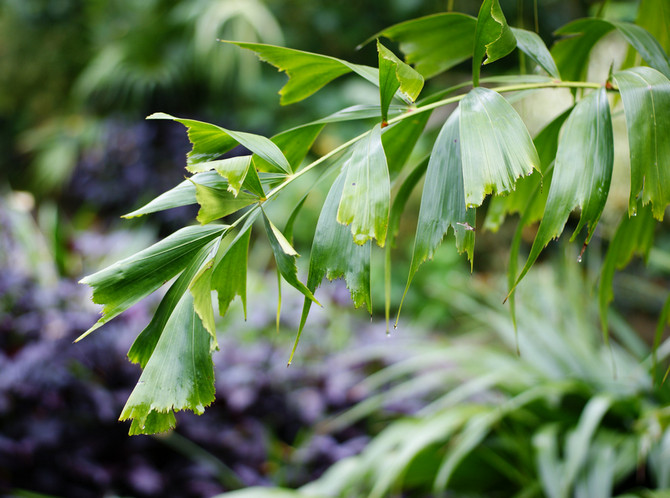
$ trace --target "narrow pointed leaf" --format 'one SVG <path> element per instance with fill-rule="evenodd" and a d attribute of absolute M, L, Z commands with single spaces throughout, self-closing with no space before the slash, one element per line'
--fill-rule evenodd
<path fill-rule="evenodd" d="M 80 282 L 93 287 L 93 302 L 104 305 L 102 318 L 78 339 L 82 338 L 120 314 L 131 306 L 156 290 L 184 269 L 203 246 L 223 233 L 227 227 L 223 226 L 194 226 L 181 229 L 159 242 L 144 250 L 92 275 L 86 277 Z"/>
<path fill-rule="evenodd" d="M 278 134 L 271 138 L 272 142 L 276 144 L 282 152 L 291 166 L 293 170 L 297 170 L 323 128 L 323 124 L 319 123 L 314 123 L 308 125 L 297 127 Z M 259 171 L 268 172 L 273 172 L 277 169 L 261 157 L 255 156 L 254 161 L 255 166 Z"/>
<path fill-rule="evenodd" d="M 555 62 L 548 49 L 539 35 L 531 31 L 515 28 L 511 28 L 517 43 L 517 47 L 534 61 L 552 77 L 559 80 L 561 79 L 560 74 Z"/>
<path fill-rule="evenodd" d="M 214 372 L 210 348 L 211 338 L 194 310 L 192 294 L 185 292 L 168 320 L 154 351 L 127 402 L 120 416 L 120 420 L 133 419 L 131 434 L 147 434 L 159 431 L 164 431 L 174 426 L 174 417 L 169 415 L 178 410 L 189 410 L 202 415 L 205 407 L 214 401 Z"/>
<path fill-rule="evenodd" d="M 481 65 L 491 63 L 511 53 L 517 45 L 512 29 L 508 26 L 498 0 L 484 0 L 480 8 L 477 20 L 474 39 L 473 64 L 473 85 L 478 86 Z"/>
<path fill-rule="evenodd" d="M 175 187 L 165 192 L 140 208 L 121 217 L 128 219 L 141 216 L 148 214 L 173 208 L 197 203 L 195 184 L 202 185 L 223 190 L 228 189 L 228 182 L 218 174 L 212 171 L 205 172 L 196 174 L 180 183 Z"/>
<path fill-rule="evenodd" d="M 127 355 L 130 361 L 139 364 L 143 369 L 149 360 L 170 316 L 184 293 L 188 291 L 189 285 L 205 261 L 210 257 L 210 253 L 216 240 L 205 245 L 179 276 L 162 299 L 150 323 L 138 336 L 133 343 Z"/>
<path fill-rule="evenodd" d="M 218 349 L 214 314 L 212 300 L 212 274 L 214 261 L 213 257 L 205 264 L 191 282 L 189 289 L 193 297 L 193 303 L 194 309 L 201 321 L 203 326 L 211 336 L 211 341 L 210 345 L 212 351 Z"/>
<path fill-rule="evenodd" d="M 288 105 L 305 99 L 336 78 L 353 71 L 372 83 L 378 85 L 378 71 L 374 68 L 353 64 L 343 60 L 323 55 L 282 47 L 256 43 L 248 43 L 225 41 L 256 53 L 260 59 L 287 73 L 289 80 L 280 91 L 282 105 Z"/>
<path fill-rule="evenodd" d="M 581 207 L 581 218 L 572 238 L 586 225 L 588 229 L 585 245 L 589 242 L 603 209 L 609 192 L 613 163 L 613 137 L 609 105 L 604 88 L 593 92 L 576 105 L 564 126 L 558 147 L 553 176 L 544 215 L 534 241 L 527 261 L 517 281 L 521 280 L 535 261 L 544 247 L 553 239 L 560 235 L 571 211 L 577 207 Z"/>
<path fill-rule="evenodd" d="M 534 169 L 540 169 L 540 162 L 531 138 L 524 123 L 509 103 L 496 92 L 482 87 L 477 87 L 470 91 L 460 103 L 460 142 L 463 165 L 463 177 L 466 206 L 480 206 L 486 194 L 508 192 L 514 189 L 517 178 L 531 174 Z"/>
<path fill-rule="evenodd" d="M 350 106 L 318 120 L 313 122 L 312 124 L 327 124 L 347 121 L 369 119 L 376 118 L 380 115 L 381 109 L 380 105 L 373 105 L 359 104 L 361 105 Z M 405 105 L 398 105 L 390 104 L 388 111 L 389 118 L 396 116 L 408 111 L 409 108 Z"/>
<path fill-rule="evenodd" d="M 295 258 L 299 255 L 282 234 L 263 213 L 263 217 L 269 242 L 274 255 L 278 270 L 286 281 L 308 298 L 320 305 L 311 292 L 297 277 L 297 270 Z"/>
<path fill-rule="evenodd" d="M 247 224 L 228 245 L 221 244 L 219 260 L 215 265 L 212 273 L 211 288 L 217 292 L 219 312 L 220 316 L 224 316 L 235 296 L 239 296 L 242 302 L 245 320 L 247 316 L 246 288 L 248 259 L 248 250 L 252 224 Z"/>
<path fill-rule="evenodd" d="M 187 167 L 187 170 L 192 173 L 197 173 L 214 170 L 220 175 L 228 180 L 228 189 L 235 197 L 239 193 L 248 171 L 251 163 L 251 154 L 244 156 L 238 156 L 230 158 L 199 163 Z"/>
<path fill-rule="evenodd" d="M 381 138 L 381 126 L 375 126 L 368 135 L 359 141 L 355 146 L 350 157 L 345 166 L 346 178 L 337 214 L 337 221 L 343 224 L 349 225 L 355 242 L 362 245 L 372 238 L 376 239 L 378 245 L 382 248 L 385 242 L 389 216 L 390 204 L 390 181 L 386 158 Z"/>
<path fill-rule="evenodd" d="M 641 192 L 642 205 L 651 203 L 655 219 L 662 220 L 665 209 L 670 202 L 670 127 L 670 80 L 652 68 L 638 67 L 616 73 L 614 77 L 619 87 L 624 106 L 630 149 L 631 173 L 631 188 L 629 204 L 629 214 L 634 214 L 637 204 L 637 199 Z"/>
<path fill-rule="evenodd" d="M 377 46 L 379 62 L 379 81 L 382 122 L 385 123 L 388 121 L 388 109 L 393 98 L 398 90 L 411 102 L 415 101 L 422 89 L 424 81 L 423 76 L 408 65 L 403 62 L 392 52 L 377 41 Z"/>
<path fill-rule="evenodd" d="M 443 13 L 423 17 L 394 25 L 376 34 L 364 43 L 383 37 L 399 42 L 399 48 L 405 55 L 406 62 L 413 65 L 417 71 L 427 78 L 434 76 L 472 57 L 476 19 L 468 15 L 457 13 Z"/>
<path fill-rule="evenodd" d="M 196 198 L 201 207 L 198 212 L 197 219 L 201 224 L 206 224 L 218 219 L 234 213 L 243 208 L 250 205 L 259 200 L 257 196 L 242 192 L 236 196 L 228 190 L 224 190 L 210 187 L 194 183 L 196 190 Z"/>
<path fill-rule="evenodd" d="M 280 170 L 288 174 L 292 173 L 290 165 L 278 147 L 268 138 L 254 134 L 229 130 L 215 125 L 194 120 L 178 118 L 164 113 L 154 113 L 147 119 L 167 119 L 176 121 L 187 127 L 187 134 L 193 146 L 187 157 L 187 163 L 191 165 L 216 159 L 239 144 L 243 146 L 264 159 Z"/>
<path fill-rule="evenodd" d="M 420 264 L 431 258 L 451 226 L 456 237 L 456 244 L 459 252 L 465 251 L 472 262 L 474 241 L 475 210 L 466 208 L 465 195 L 463 184 L 463 168 L 461 160 L 460 125 L 461 114 L 458 108 L 451 115 L 442 128 L 434 145 L 428 164 L 417 225 L 417 229 L 411 266 L 407 284 L 408 288 Z"/>

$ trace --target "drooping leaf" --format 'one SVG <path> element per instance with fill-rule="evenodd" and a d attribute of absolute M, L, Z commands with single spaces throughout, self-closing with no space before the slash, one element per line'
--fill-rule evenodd
<path fill-rule="evenodd" d="M 652 35 L 657 40 L 664 50 L 666 54 L 670 52 L 670 32 L 667 27 L 670 26 L 670 4 L 665 0 L 641 0 L 637 12 L 636 24 L 642 27 Z"/>
<path fill-rule="evenodd" d="M 651 203 L 654 217 L 661 221 L 665 210 L 670 201 L 670 127 L 670 80 L 654 69 L 646 67 L 638 67 L 615 73 L 614 78 L 619 88 L 624 106 L 630 149 L 631 173 L 631 188 L 629 204 L 629 214 L 634 214 L 637 204 L 637 199 L 641 192 L 642 206 Z"/>
<path fill-rule="evenodd" d="M 188 291 L 189 285 L 202 265 L 209 257 L 216 240 L 213 240 L 203 247 L 179 276 L 162 299 L 150 323 L 138 336 L 133 343 L 128 353 L 128 357 L 131 362 L 138 363 L 143 369 L 149 360 L 170 316 L 184 293 Z"/>
<path fill-rule="evenodd" d="M 390 183 L 387 162 L 381 138 L 382 131 L 380 126 L 375 126 L 371 132 L 356 144 L 349 159 L 345 165 L 346 177 L 337 214 L 337 221 L 350 226 L 355 243 L 362 244 L 375 237 L 378 246 L 383 247 L 385 242 L 389 216 L 390 204 Z"/>
<path fill-rule="evenodd" d="M 431 115 L 431 112 L 421 112 L 392 125 L 386 129 L 382 135 L 382 142 L 387 160 L 389 174 L 391 181 L 398 175 L 409 159 Z"/>
<path fill-rule="evenodd" d="M 323 123 L 315 123 L 302 126 L 285 131 L 274 136 L 271 139 L 283 153 L 293 170 L 297 170 L 323 128 Z M 254 156 L 254 163 L 257 169 L 264 172 L 272 172 L 276 170 L 271 164 L 259 156 Z"/>
<path fill-rule="evenodd" d="M 203 246 L 223 233 L 228 227 L 221 225 L 219 226 L 194 226 L 183 228 L 148 248 L 81 280 L 81 283 L 91 286 L 93 290 L 93 302 L 104 305 L 103 315 L 97 323 L 76 340 L 80 340 L 127 309 L 131 306 L 156 290 L 184 269 Z"/>
<path fill-rule="evenodd" d="M 204 328 L 210 334 L 211 338 L 210 346 L 212 351 L 218 349 L 218 343 L 216 335 L 216 331 L 214 314 L 212 300 L 212 278 L 214 258 L 210 258 L 200 270 L 189 285 L 189 290 L 193 297 L 193 306 L 196 313 L 200 319 Z"/>
<path fill-rule="evenodd" d="M 190 292 L 185 292 L 168 320 L 152 355 L 143 371 L 120 416 L 120 420 L 132 419 L 130 434 L 148 434 L 165 431 L 174 426 L 174 410 L 191 410 L 200 415 L 214 399 L 214 371 L 210 348 L 211 336 L 204 327 L 193 306 L 193 298 Z"/>
<path fill-rule="evenodd" d="M 539 35 L 531 31 L 517 28 L 511 28 L 513 34 L 516 39 L 517 47 L 534 61 L 552 77 L 559 80 L 561 79 L 560 74 L 555 62 L 548 49 Z"/>
<path fill-rule="evenodd" d="M 220 253 L 217 257 L 218 261 L 215 265 L 212 273 L 211 288 L 217 291 L 219 314 L 224 316 L 235 296 L 239 296 L 242 302 L 245 321 L 247 316 L 246 290 L 248 250 L 252 225 L 249 221 L 233 239 L 228 245 L 222 244 Z"/>
<path fill-rule="evenodd" d="M 288 75 L 289 80 L 279 92 L 281 96 L 280 103 L 286 105 L 300 101 L 308 97 L 336 78 L 353 71 L 372 83 L 378 85 L 378 72 L 376 68 L 354 64 L 343 60 L 323 55 L 277 46 L 255 43 L 248 43 L 225 41 L 256 53 L 260 59 L 271 64 Z"/>
<path fill-rule="evenodd" d="M 372 313 L 370 291 L 370 259 L 371 245 L 369 241 L 363 245 L 354 243 L 349 229 L 337 221 L 337 212 L 347 172 L 343 171 L 334 182 L 327 196 L 318 219 L 312 245 L 307 287 L 313 293 L 325 277 L 331 280 L 338 278 L 344 278 L 355 306 L 365 305 L 368 311 Z M 305 298 L 299 328 L 293 351 L 296 347 L 311 307 L 311 300 Z"/>
<path fill-rule="evenodd" d="M 146 119 L 166 119 L 176 121 L 184 125 L 187 129 L 187 133 L 193 147 L 187 156 L 187 163 L 191 165 L 216 159 L 239 144 L 245 147 L 265 160 L 281 171 L 288 174 L 292 172 L 290 165 L 279 148 L 269 139 L 263 136 L 249 133 L 230 130 L 208 123 L 194 120 L 178 118 L 164 113 L 154 113 Z"/>
<path fill-rule="evenodd" d="M 465 201 L 466 206 L 479 206 L 483 202 L 485 195 L 493 192 L 500 193 L 514 190 L 517 178 L 531 174 L 534 169 L 540 169 L 539 158 L 525 124 L 510 104 L 496 92 L 482 87 L 477 87 L 470 91 L 460 103 L 460 140 Z"/>
<path fill-rule="evenodd" d="M 413 65 L 417 71 L 427 78 L 434 76 L 470 58 L 473 52 L 473 47 L 476 19 L 468 15 L 457 13 L 442 13 L 419 18 L 394 25 L 376 34 L 365 43 L 383 36 L 399 43 L 399 48 L 405 55 L 406 62 Z"/>
<path fill-rule="evenodd" d="M 299 255 L 286 239 L 279 229 L 274 226 L 267 216 L 263 213 L 264 222 L 269 242 L 274 255 L 278 270 L 286 281 L 308 298 L 320 306 L 320 303 L 314 298 L 313 293 L 297 278 L 297 270 L 295 258 Z"/>
<path fill-rule="evenodd" d="M 251 163 L 252 155 L 245 155 L 219 160 L 198 163 L 187 167 L 187 170 L 192 173 L 197 173 L 214 170 L 220 175 L 228 180 L 228 189 L 235 197 L 239 192 L 245 179 Z"/>
<path fill-rule="evenodd" d="M 225 191 L 228 187 L 228 182 L 217 173 L 213 171 L 204 172 L 196 174 L 180 183 L 175 187 L 165 192 L 140 208 L 121 217 L 128 219 L 141 216 L 148 214 L 173 208 L 197 203 L 195 183 L 197 184 Z"/>
<path fill-rule="evenodd" d="M 525 275 L 546 245 L 561 234 L 571 211 L 577 207 L 581 207 L 581 218 L 572 238 L 576 236 L 585 225 L 589 228 L 584 246 L 589 242 L 603 209 L 609 192 L 613 163 L 613 136 L 609 105 L 605 88 L 595 91 L 578 102 L 565 123 L 559 142 L 554 171 L 543 218 L 532 246 L 528 259 L 517 280 L 517 284 Z"/>
<path fill-rule="evenodd" d="M 435 142 L 428 164 L 417 225 L 413 254 L 405 294 L 421 263 L 432 257 L 435 250 L 451 226 L 456 237 L 456 245 L 460 253 L 465 251 L 472 262 L 474 243 L 475 209 L 466 207 L 463 176 L 463 164 L 461 160 L 461 150 L 460 127 L 461 111 L 456 109 L 443 126 Z"/>
<path fill-rule="evenodd" d="M 196 198 L 201 207 L 198 212 L 197 219 L 201 224 L 206 224 L 236 212 L 241 209 L 254 203 L 259 201 L 257 196 L 242 192 L 236 196 L 227 189 L 225 190 L 210 187 L 194 183 L 196 190 Z"/>
<path fill-rule="evenodd" d="M 612 286 L 615 271 L 625 268 L 634 256 L 642 257 L 646 261 L 653 243 L 655 224 L 650 206 L 642 207 L 636 210 L 636 215 L 624 215 L 610 243 L 601 269 L 598 298 L 602 330 L 606 338 L 608 333 L 608 306 L 614 297 Z"/>
<path fill-rule="evenodd" d="M 498 0 L 484 0 L 482 4 L 478 15 L 474 38 L 473 63 L 472 69 L 473 75 L 473 86 L 479 86 L 479 80 L 480 70 L 482 63 L 487 64 L 494 62 L 511 53 L 517 45 L 513 32 L 507 23 Z"/>
<path fill-rule="evenodd" d="M 424 80 L 422 75 L 416 71 L 410 66 L 401 61 L 395 54 L 381 44 L 378 39 L 377 46 L 379 65 L 379 81 L 382 123 L 388 122 L 388 109 L 393 98 L 398 90 L 411 102 L 414 102 L 423 88 Z"/>

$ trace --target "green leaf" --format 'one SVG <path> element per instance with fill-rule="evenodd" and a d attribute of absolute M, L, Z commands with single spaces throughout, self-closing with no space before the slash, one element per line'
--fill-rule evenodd
<path fill-rule="evenodd" d="M 285 131 L 271 138 L 272 142 L 280 149 L 293 169 L 297 170 L 323 128 L 322 123 L 313 123 Z M 258 171 L 271 172 L 275 170 L 270 163 L 258 156 L 254 157 L 254 163 Z"/>
<path fill-rule="evenodd" d="M 603 333 L 608 337 L 608 306 L 614 297 L 612 286 L 615 271 L 623 269 L 635 255 L 642 257 L 646 261 L 653 244 L 655 224 L 650 206 L 636 209 L 636 216 L 624 215 L 609 245 L 601 270 L 598 298 L 601 323 Z"/>
<path fill-rule="evenodd" d="M 327 124 L 346 121 L 369 119 L 377 118 L 380 114 L 381 105 L 371 105 L 361 104 L 359 105 L 351 106 L 343 109 L 323 118 L 313 122 L 312 124 Z M 388 113 L 389 117 L 396 116 L 409 111 L 409 108 L 405 105 L 392 105 L 389 106 Z"/>
<path fill-rule="evenodd" d="M 559 80 L 561 79 L 560 74 L 555 62 L 546 46 L 540 36 L 533 32 L 522 29 L 515 28 L 511 28 L 513 34 L 517 42 L 517 47 L 534 61 L 552 77 Z"/>
<path fill-rule="evenodd" d="M 214 258 L 211 258 L 200 270 L 189 285 L 189 289 L 193 297 L 193 305 L 194 309 L 201 321 L 203 326 L 211 336 L 211 344 L 210 342 L 211 351 L 218 349 L 218 342 L 217 342 L 215 321 L 212 300 L 212 274 Z"/>
<path fill-rule="evenodd" d="M 385 129 L 382 135 L 382 142 L 387 160 L 390 179 L 393 180 L 398 175 L 409 159 L 432 113 L 430 112 L 422 112 L 396 123 Z"/>
<path fill-rule="evenodd" d="M 514 190 L 517 178 L 531 174 L 534 169 L 540 169 L 540 162 L 531 138 L 522 120 L 510 104 L 496 92 L 482 87 L 477 87 L 470 91 L 460 103 L 460 143 L 463 166 L 463 178 L 466 206 L 480 206 L 486 194 L 493 192 L 500 193 Z"/>
<path fill-rule="evenodd" d="M 355 306 L 365 305 L 369 313 L 372 313 L 370 290 L 370 258 L 371 246 L 370 242 L 363 245 L 354 243 L 349 229 L 337 221 L 337 212 L 347 172 L 343 170 L 334 182 L 327 196 L 318 219 L 312 245 L 307 287 L 313 293 L 325 277 L 331 280 L 338 278 L 344 278 Z M 311 307 L 311 300 L 305 299 L 303 307 L 299 329 L 289 364 L 292 358 Z"/>
<path fill-rule="evenodd" d="M 242 192 L 236 196 L 227 189 L 225 190 L 210 187 L 194 183 L 196 190 L 196 198 L 201 207 L 198 212 L 197 219 L 201 224 L 206 224 L 236 212 L 241 209 L 254 203 L 259 201 L 257 196 Z"/>
<path fill-rule="evenodd" d="M 205 407 L 215 400 L 214 372 L 210 348 L 211 338 L 194 310 L 192 294 L 185 292 L 180 300 L 169 319 L 152 355 L 143 371 L 120 416 L 120 420 L 133 419 L 129 434 L 148 434 L 165 431 L 174 426 L 174 411 L 187 409 L 202 415 Z"/>
<path fill-rule="evenodd" d="M 221 190 L 226 190 L 229 183 L 216 172 L 208 171 L 196 174 L 180 183 L 175 187 L 165 192 L 137 210 L 122 216 L 127 219 L 142 216 L 148 214 L 173 208 L 197 203 L 195 183 L 197 184 Z"/>
<path fill-rule="evenodd" d="M 247 315 L 246 287 L 248 250 L 252 225 L 250 220 L 240 231 L 229 244 L 222 244 L 217 257 L 218 261 L 213 270 L 211 284 L 211 288 L 217 291 L 219 312 L 220 316 L 224 316 L 235 296 L 239 296 L 242 302 L 245 320 Z"/>
<path fill-rule="evenodd" d="M 220 175 L 228 180 L 228 185 L 227 190 L 233 193 L 234 196 L 237 196 L 245 179 L 251 163 L 252 155 L 244 155 L 230 158 L 199 163 L 187 167 L 187 170 L 192 173 L 197 173 L 214 170 Z"/>
<path fill-rule="evenodd" d="M 381 138 L 381 126 L 375 126 L 371 132 L 356 144 L 349 159 L 345 165 L 346 177 L 337 214 L 337 221 L 343 224 L 351 225 L 351 232 L 356 243 L 361 245 L 374 237 L 379 247 L 384 246 L 388 224 L 390 205 L 390 182 L 388 168 Z"/>
<path fill-rule="evenodd" d="M 143 369 L 152 354 L 170 316 L 184 293 L 188 291 L 189 285 L 203 264 L 209 257 L 216 240 L 213 240 L 202 248 L 171 286 L 161 301 L 150 323 L 138 336 L 133 343 L 128 353 L 128 357 L 131 362 L 138 363 Z"/>
<path fill-rule="evenodd" d="M 146 119 L 167 119 L 176 121 L 186 126 L 188 136 L 193 146 L 187 157 L 187 164 L 191 165 L 216 159 L 239 144 L 245 147 L 285 173 L 290 174 L 292 171 L 289 163 L 277 146 L 268 138 L 254 134 L 229 130 L 215 125 L 194 120 L 178 118 L 164 113 L 154 113 Z"/>
<path fill-rule="evenodd" d="M 281 105 L 288 105 L 305 99 L 336 78 L 353 71 L 372 83 L 378 86 L 378 71 L 374 68 L 353 64 L 343 60 L 323 55 L 277 46 L 255 43 L 248 43 L 224 41 L 255 52 L 261 60 L 269 63 L 288 74 L 289 80 L 279 92 L 281 96 L 280 101 Z"/>
<path fill-rule="evenodd" d="M 431 258 L 451 226 L 456 237 L 456 244 L 459 252 L 466 252 L 471 262 L 473 257 L 474 241 L 475 209 L 466 207 L 461 156 L 460 126 L 461 112 L 457 108 L 443 126 L 435 142 L 428 164 L 419 213 L 413 253 L 405 294 L 417 270 L 422 263 Z"/>
<path fill-rule="evenodd" d="M 457 13 L 443 13 L 419 18 L 394 25 L 378 33 L 364 43 L 383 37 L 399 42 L 399 48 L 405 54 L 407 63 L 414 65 L 415 69 L 425 77 L 429 78 L 449 69 L 472 57 L 476 19 L 468 15 Z"/>
<path fill-rule="evenodd" d="M 319 302 L 314 298 L 313 293 L 297 278 L 297 269 L 295 259 L 299 255 L 286 239 L 279 229 L 276 228 L 263 212 L 263 217 L 267 235 L 273 252 L 278 269 L 284 279 L 291 285 L 312 301 L 321 306 Z"/>
<path fill-rule="evenodd" d="M 473 85 L 478 86 L 481 65 L 491 63 L 511 53 L 517 45 L 512 29 L 508 26 L 498 0 L 484 0 L 482 4 L 478 15 L 474 38 L 473 65 Z"/>
<path fill-rule="evenodd" d="M 377 47 L 379 62 L 379 81 L 381 108 L 382 123 L 388 122 L 388 109 L 393 98 L 398 90 L 411 102 L 415 102 L 423 87 L 424 80 L 422 75 L 396 57 L 392 52 L 377 41 Z"/>
<path fill-rule="evenodd" d="M 638 67 L 616 73 L 614 77 L 620 91 L 624 106 L 630 149 L 631 173 L 631 188 L 629 204 L 629 214 L 634 214 L 637 204 L 637 198 L 642 192 L 642 205 L 651 203 L 654 217 L 662 221 L 665 209 L 670 202 L 670 127 L 670 81 L 655 69 L 644 67 Z"/>
<path fill-rule="evenodd" d="M 140 300 L 152 293 L 185 268 L 201 248 L 227 230 L 227 226 L 191 226 L 179 230 L 161 241 L 142 251 L 81 280 L 82 283 L 93 287 L 93 301 L 98 304 L 103 304 L 103 315 L 97 323 L 76 340 L 80 340 L 127 309 Z"/>
<path fill-rule="evenodd" d="M 517 280 L 517 284 L 525 275 L 546 245 L 561 234 L 571 211 L 577 207 L 581 207 L 581 215 L 579 223 L 573 234 L 573 239 L 585 225 L 589 228 L 584 247 L 588 244 L 602 212 L 608 195 L 611 179 L 613 163 L 613 136 L 609 105 L 605 88 L 593 92 L 577 104 L 566 121 L 559 142 L 554 171 L 544 215 L 534 241 L 527 261 Z"/>

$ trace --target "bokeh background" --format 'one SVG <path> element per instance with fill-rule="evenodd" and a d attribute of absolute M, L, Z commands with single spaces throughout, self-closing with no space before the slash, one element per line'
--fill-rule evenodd
<path fill-rule="evenodd" d="M 467 492 L 511 494 L 512 482 L 542 478 L 533 459 L 537 448 L 528 434 L 542 434 L 548 419 L 567 435 L 593 397 L 609 391 L 619 404 L 591 446 L 618 456 L 624 447 L 634 456 L 611 481 L 617 490 L 670 487 L 670 434 L 655 455 L 635 460 L 637 444 L 646 436 L 652 446 L 662 439 L 668 423 L 668 389 L 654 380 L 648 350 L 666 294 L 670 268 L 669 233 L 660 233 L 646 267 L 639 261 L 616 279 L 615 356 L 620 370 L 617 384 L 595 320 L 593 296 L 603 241 L 597 236 L 584 263 L 578 267 L 573 247 L 558 243 L 547 251 L 549 261 L 524 284 L 519 314 L 519 358 L 507 308 L 500 306 L 511 224 L 496 234 L 479 234 L 474 272 L 446 243 L 428 269 L 420 271 L 405 304 L 401 326 L 387 338 L 383 321 L 383 286 L 379 277 L 373 291 L 377 304 L 373 319 L 351 309 L 346 287 L 339 281 L 320 289 L 324 310 L 314 310 L 293 366 L 285 368 L 301 306 L 300 296 L 285 292 L 280 330 L 275 331 L 276 279 L 267 247 L 251 244 L 248 322 L 237 308 L 219 324 L 221 351 L 215 354 L 217 399 L 202 417 L 179 413 L 177 430 L 165 435 L 129 437 L 117 417 L 141 372 L 124 357 L 135 336 L 147 324 L 158 301 L 150 297 L 79 344 L 71 342 L 97 319 L 98 310 L 78 279 L 194 221 L 196 207 L 179 208 L 132 221 L 119 218 L 183 180 L 188 141 L 180 124 L 143 119 L 159 111 L 269 136 L 353 104 L 375 102 L 375 88 L 353 78 L 342 78 L 301 104 L 280 108 L 277 92 L 286 78 L 248 53 L 217 42 L 217 38 L 278 44 L 376 66 L 375 47 L 354 48 L 379 30 L 403 20 L 451 9 L 476 15 L 480 3 L 473 0 L 356 0 L 3 0 L 0 7 L 0 425 L 0 494 L 11 496 L 208 496 L 253 485 L 297 487 L 316 479 L 333 463 L 357 455 L 391 424 L 425 420 L 459 402 L 491 407 L 537 385 L 550 387 L 566 378 L 580 386 L 553 406 L 548 402 L 496 427 L 489 451 L 463 463 L 462 475 L 489 468 L 490 489 L 469 488 L 467 476 L 457 485 Z M 594 2 L 583 0 L 539 0 L 538 31 L 550 45 L 553 30 L 575 18 L 602 13 L 613 19 L 635 20 L 637 1 Z M 412 216 L 406 217 L 394 259 L 393 296 L 401 295 L 411 250 Z M 511 25 L 535 27 L 533 1 L 500 1 Z M 295 229 L 296 248 L 306 254 L 320 203 L 318 195 Z M 352 128 L 334 126 L 319 137 L 313 153 L 325 152 L 347 139 Z M 468 78 L 467 64 L 430 83 L 435 88 Z M 520 477 L 491 455 L 498 444 L 517 461 Z M 428 496 L 420 471 L 400 496 Z M 600 52 L 614 58 L 626 56 L 620 40 L 607 40 Z M 422 468 L 432 468 L 442 451 L 432 442 L 426 446 Z M 517 71 L 520 61 L 513 55 L 494 70 Z M 459 385 L 479 385 L 445 400 Z M 543 100 L 525 110 L 550 108 L 552 103 Z M 382 257 L 373 271 L 382 277 Z M 490 378 L 504 367 L 505 379 Z"/>

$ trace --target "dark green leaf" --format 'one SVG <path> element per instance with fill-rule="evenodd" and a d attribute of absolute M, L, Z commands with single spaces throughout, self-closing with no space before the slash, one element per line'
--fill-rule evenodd
<path fill-rule="evenodd" d="M 388 168 L 381 138 L 381 126 L 375 126 L 371 132 L 356 144 L 349 159 L 344 167 L 347 174 L 337 215 L 338 222 L 351 226 L 351 232 L 356 243 L 361 245 L 372 238 L 376 238 L 378 246 L 383 247 L 387 233 L 390 204 L 390 184 Z"/>
<path fill-rule="evenodd" d="M 577 207 L 581 207 L 581 215 L 579 223 L 573 235 L 573 239 L 585 225 L 589 228 L 584 247 L 588 244 L 602 212 L 609 192 L 613 163 L 613 137 L 609 106 L 605 89 L 600 89 L 593 92 L 577 104 L 566 121 L 559 142 L 554 171 L 544 215 L 526 263 L 517 280 L 517 284 L 528 271 L 546 245 L 561 234 L 571 211 Z"/>
<path fill-rule="evenodd" d="M 480 70 L 482 63 L 487 64 L 491 63 L 511 53 L 517 45 L 515 37 L 507 23 L 499 4 L 499 0 L 484 0 L 480 8 L 477 20 L 474 39 L 473 62 L 473 85 L 478 87 Z"/>
<path fill-rule="evenodd" d="M 227 189 L 225 190 L 210 187 L 194 183 L 196 190 L 196 198 L 201 207 L 198 212 L 197 219 L 201 224 L 206 224 L 236 212 L 241 209 L 259 200 L 257 196 L 242 192 L 236 196 Z"/>
<path fill-rule="evenodd" d="M 411 102 L 414 102 L 423 88 L 424 80 L 422 75 L 396 57 L 392 52 L 377 41 L 377 45 L 379 64 L 379 81 L 382 123 L 388 122 L 388 111 L 390 104 L 399 89 L 404 97 Z"/>
<path fill-rule="evenodd" d="M 211 288 L 217 291 L 219 314 L 224 316 L 235 296 L 239 296 L 242 302 L 245 319 L 247 315 L 246 296 L 247 265 L 248 250 L 251 232 L 251 223 L 247 223 L 228 245 L 225 240 L 219 251 L 212 275 Z"/>
<path fill-rule="evenodd" d="M 172 412 L 176 410 L 191 410 L 198 414 L 202 414 L 205 407 L 215 400 L 214 372 L 210 348 L 211 338 L 194 310 L 192 294 L 185 292 L 167 322 L 164 330 L 135 388 L 131 394 L 120 416 L 120 420 L 133 419 L 130 434 L 148 434 L 169 429 L 174 426 L 174 417 Z"/>
<path fill-rule="evenodd" d="M 466 60 L 472 56 L 476 19 L 470 16 L 458 13 L 444 13 L 428 16 L 408 21 L 389 27 L 370 38 L 367 42 L 380 37 L 385 37 L 398 42 L 401 51 L 405 54 L 407 63 L 414 65 L 415 69 L 426 78 L 434 76 Z"/>
<path fill-rule="evenodd" d="M 561 79 L 557 66 L 550 53 L 540 36 L 533 32 L 516 28 L 511 28 L 517 43 L 517 47 L 534 61 L 552 77 L 559 80 Z"/>
<path fill-rule="evenodd" d="M 352 71 L 374 84 L 378 85 L 378 71 L 374 68 L 350 63 L 346 61 L 327 56 L 281 47 L 256 43 L 246 43 L 225 41 L 230 43 L 255 52 L 261 60 L 269 63 L 288 74 L 289 80 L 279 92 L 281 96 L 280 103 L 286 105 L 300 101 L 308 97 L 336 78 Z"/>
<path fill-rule="evenodd" d="M 463 166 L 463 177 L 466 206 L 480 206 L 486 194 L 508 192 L 514 189 L 517 178 L 531 174 L 534 169 L 540 169 L 539 158 L 525 124 L 510 104 L 496 92 L 482 87 L 477 87 L 470 91 L 460 103 L 460 143 Z"/>
<path fill-rule="evenodd" d="M 629 214 L 634 214 L 637 204 L 637 198 L 642 192 L 642 205 L 651 203 L 654 217 L 662 221 L 666 206 L 670 203 L 670 81 L 655 69 L 644 67 L 638 67 L 616 73 L 614 77 L 619 87 L 624 106 L 630 149 L 631 173 L 631 188 L 629 204 Z"/>
<path fill-rule="evenodd" d="M 187 127 L 187 133 L 193 146 L 188 156 L 187 164 L 191 165 L 216 159 L 239 144 L 256 154 L 280 170 L 288 174 L 292 172 L 290 165 L 279 148 L 268 138 L 254 134 L 229 130 L 215 125 L 194 120 L 177 118 L 164 113 L 154 113 L 146 119 L 167 119 L 176 121 Z"/>
<path fill-rule="evenodd" d="M 274 136 L 271 139 L 283 153 L 293 170 L 297 170 L 323 128 L 320 122 L 311 124 L 291 129 Z M 270 163 L 260 157 L 254 156 L 254 163 L 257 169 L 264 172 L 272 172 L 276 170 Z"/>
<path fill-rule="evenodd" d="M 224 226 L 191 226 L 180 230 L 148 248 L 105 269 L 84 278 L 80 282 L 93 287 L 93 302 L 104 305 L 102 318 L 78 339 L 78 341 L 115 317 L 143 298 L 152 293 L 184 269 L 203 246 L 223 233 L 228 228 Z"/>
<path fill-rule="evenodd" d="M 385 129 L 382 135 L 382 142 L 387 160 L 390 179 L 393 180 L 400 172 L 410 157 L 413 151 L 415 146 L 421 135 L 432 112 L 422 112 L 396 123 Z"/>

